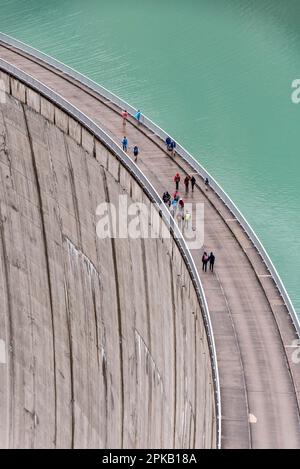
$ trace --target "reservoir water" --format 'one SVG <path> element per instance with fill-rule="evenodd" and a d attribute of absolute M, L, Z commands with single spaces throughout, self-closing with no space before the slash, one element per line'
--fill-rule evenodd
<path fill-rule="evenodd" d="M 153 0 L 110 0 L 50 0 L 46 2 L 38 0 L 0 0 L 1 9 L 0 26 L 1 30 L 51 55 L 95 80 L 137 107 L 174 136 L 212 173 L 240 208 L 263 242 L 282 278 L 299 314 L 300 312 L 300 216 L 299 212 L 300 200 L 300 104 L 293 104 L 291 98 L 293 80 L 300 77 L 300 4 L 298 0 Z"/>

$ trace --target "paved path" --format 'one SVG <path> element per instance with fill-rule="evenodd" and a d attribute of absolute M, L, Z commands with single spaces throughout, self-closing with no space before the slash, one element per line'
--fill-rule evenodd
<path fill-rule="evenodd" d="M 192 252 L 202 280 L 210 309 L 217 349 L 221 386 L 222 412 L 222 448 L 300 448 L 299 398 L 300 394 L 300 365 L 293 364 L 291 344 L 296 337 L 296 333 L 274 282 L 257 252 L 239 225 L 218 197 L 211 191 L 206 191 L 203 182 L 198 178 L 194 194 L 185 197 L 186 201 L 203 202 L 205 207 L 205 250 L 214 251 L 217 257 L 215 274 L 201 272 L 201 250 Z M 0 57 L 36 78 L 61 95 L 92 119 L 116 141 L 120 143 L 124 133 L 120 110 L 83 86 L 24 54 L 0 44 Z M 136 144 L 142 149 L 138 165 L 161 195 L 165 190 L 174 191 L 173 176 L 178 171 L 182 176 L 192 171 L 178 156 L 173 159 L 169 156 L 160 140 L 143 126 L 138 126 L 131 117 L 125 129 L 131 149 Z"/>

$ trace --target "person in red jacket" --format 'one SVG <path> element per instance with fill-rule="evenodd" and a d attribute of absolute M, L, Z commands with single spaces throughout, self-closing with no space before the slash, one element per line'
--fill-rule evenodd
<path fill-rule="evenodd" d="M 180 179 L 181 179 L 179 173 L 177 173 L 174 178 L 174 181 L 176 185 L 176 191 L 180 190 L 179 189 L 179 187 Z"/>
<path fill-rule="evenodd" d="M 178 202 L 180 198 L 178 190 L 177 192 L 176 190 L 173 196 L 173 200 L 174 199 Z"/>
<path fill-rule="evenodd" d="M 122 111 L 123 125 L 126 125 L 127 117 L 128 119 L 128 114 L 127 110 L 124 110 Z"/>

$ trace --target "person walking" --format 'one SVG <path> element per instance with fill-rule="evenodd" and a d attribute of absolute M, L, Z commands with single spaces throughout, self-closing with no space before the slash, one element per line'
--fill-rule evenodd
<path fill-rule="evenodd" d="M 191 219 L 191 215 L 189 211 L 186 211 L 185 215 L 184 219 L 185 217 L 185 228 L 188 229 L 189 229 L 189 224 Z"/>
<path fill-rule="evenodd" d="M 179 173 L 177 173 L 174 178 L 174 180 L 176 187 L 176 191 L 180 190 L 179 189 L 179 184 L 181 179 Z"/>
<path fill-rule="evenodd" d="M 167 193 L 166 191 L 166 203 L 170 208 L 171 202 L 171 196 L 168 191 Z"/>
<path fill-rule="evenodd" d="M 179 197 L 179 192 L 177 191 L 176 190 L 173 196 L 173 199 L 176 199 L 177 203 L 179 201 L 180 195 Z"/>
<path fill-rule="evenodd" d="M 215 258 L 215 254 L 214 256 L 213 252 L 211 252 L 209 257 L 210 271 L 213 272 L 214 270 Z"/>
<path fill-rule="evenodd" d="M 124 153 L 125 152 L 127 152 L 128 148 L 128 140 L 126 136 L 125 135 L 122 141 L 122 145 Z"/>
<path fill-rule="evenodd" d="M 184 202 L 182 198 L 180 198 L 178 203 L 179 207 L 183 212 L 184 209 Z"/>
<path fill-rule="evenodd" d="M 170 149 L 172 153 L 172 156 L 175 156 L 176 142 L 173 140 L 172 140 L 170 145 Z"/>
<path fill-rule="evenodd" d="M 135 115 L 136 120 L 137 118 L 138 123 L 140 123 L 141 117 L 141 112 L 142 111 L 138 110 Z"/>
<path fill-rule="evenodd" d="M 185 190 L 187 194 L 189 191 L 189 187 L 190 177 L 187 175 L 184 180 Z"/>
<path fill-rule="evenodd" d="M 174 217 L 177 210 L 177 207 L 178 203 L 176 199 L 173 199 L 172 203 L 171 204 L 171 213 L 173 217 Z"/>
<path fill-rule="evenodd" d="M 178 209 L 179 207 L 178 214 L 178 221 L 179 219 L 180 217 L 180 223 L 178 222 L 178 225 L 181 226 L 181 224 L 184 220 L 184 202 L 182 198 L 180 198 L 178 204 Z"/>
<path fill-rule="evenodd" d="M 122 114 L 123 122 L 124 127 L 126 125 L 127 117 L 128 119 L 128 114 L 127 110 L 123 110 Z"/>
<path fill-rule="evenodd" d="M 203 256 L 202 257 L 202 270 L 205 272 L 207 272 L 207 266 L 209 258 L 207 254 L 207 252 L 204 252 Z"/>
<path fill-rule="evenodd" d="M 177 223 L 180 228 L 181 228 L 184 218 L 184 216 L 182 210 L 180 209 L 177 214 L 176 216 L 177 220 Z"/>
<path fill-rule="evenodd" d="M 196 183 L 196 180 L 194 176 L 191 177 L 191 182 L 192 192 L 194 192 L 194 188 Z"/>
<path fill-rule="evenodd" d="M 166 193 L 165 191 L 162 198 L 164 202 L 167 206 L 170 206 L 171 202 L 171 197 L 169 193 L 168 192 L 167 190 Z"/>
<path fill-rule="evenodd" d="M 134 146 L 133 152 L 135 160 L 136 161 L 137 161 L 138 153 L 139 155 L 139 150 L 138 146 Z"/>

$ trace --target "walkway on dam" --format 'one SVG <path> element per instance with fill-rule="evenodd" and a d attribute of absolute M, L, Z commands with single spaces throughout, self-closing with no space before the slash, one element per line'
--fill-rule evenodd
<path fill-rule="evenodd" d="M 197 182 L 194 194 L 184 197 L 183 177 L 193 171 L 179 157 L 171 158 L 160 139 L 130 117 L 126 127 L 126 134 L 129 140 L 130 150 L 128 154 L 132 156 L 132 147 L 137 144 L 140 149 L 138 165 L 161 196 L 166 189 L 172 194 L 174 190 L 173 176 L 178 171 L 182 178 L 180 189 L 186 202 L 203 202 L 205 207 L 205 250 L 216 254 L 215 273 L 202 274 L 201 250 L 191 251 L 202 280 L 210 311 L 216 344 L 220 376 L 222 408 L 222 448 L 300 448 L 300 420 L 299 411 L 300 389 L 300 365 L 295 365 L 292 360 L 292 343 L 297 337 L 286 308 L 272 278 L 258 253 L 240 226 L 219 198 L 210 190 L 206 192 L 203 180 L 196 176 Z M 92 119 L 120 145 L 124 133 L 120 109 L 79 83 L 35 59 L 8 47 L 0 42 L 0 57 L 37 79 L 62 96 Z"/>

